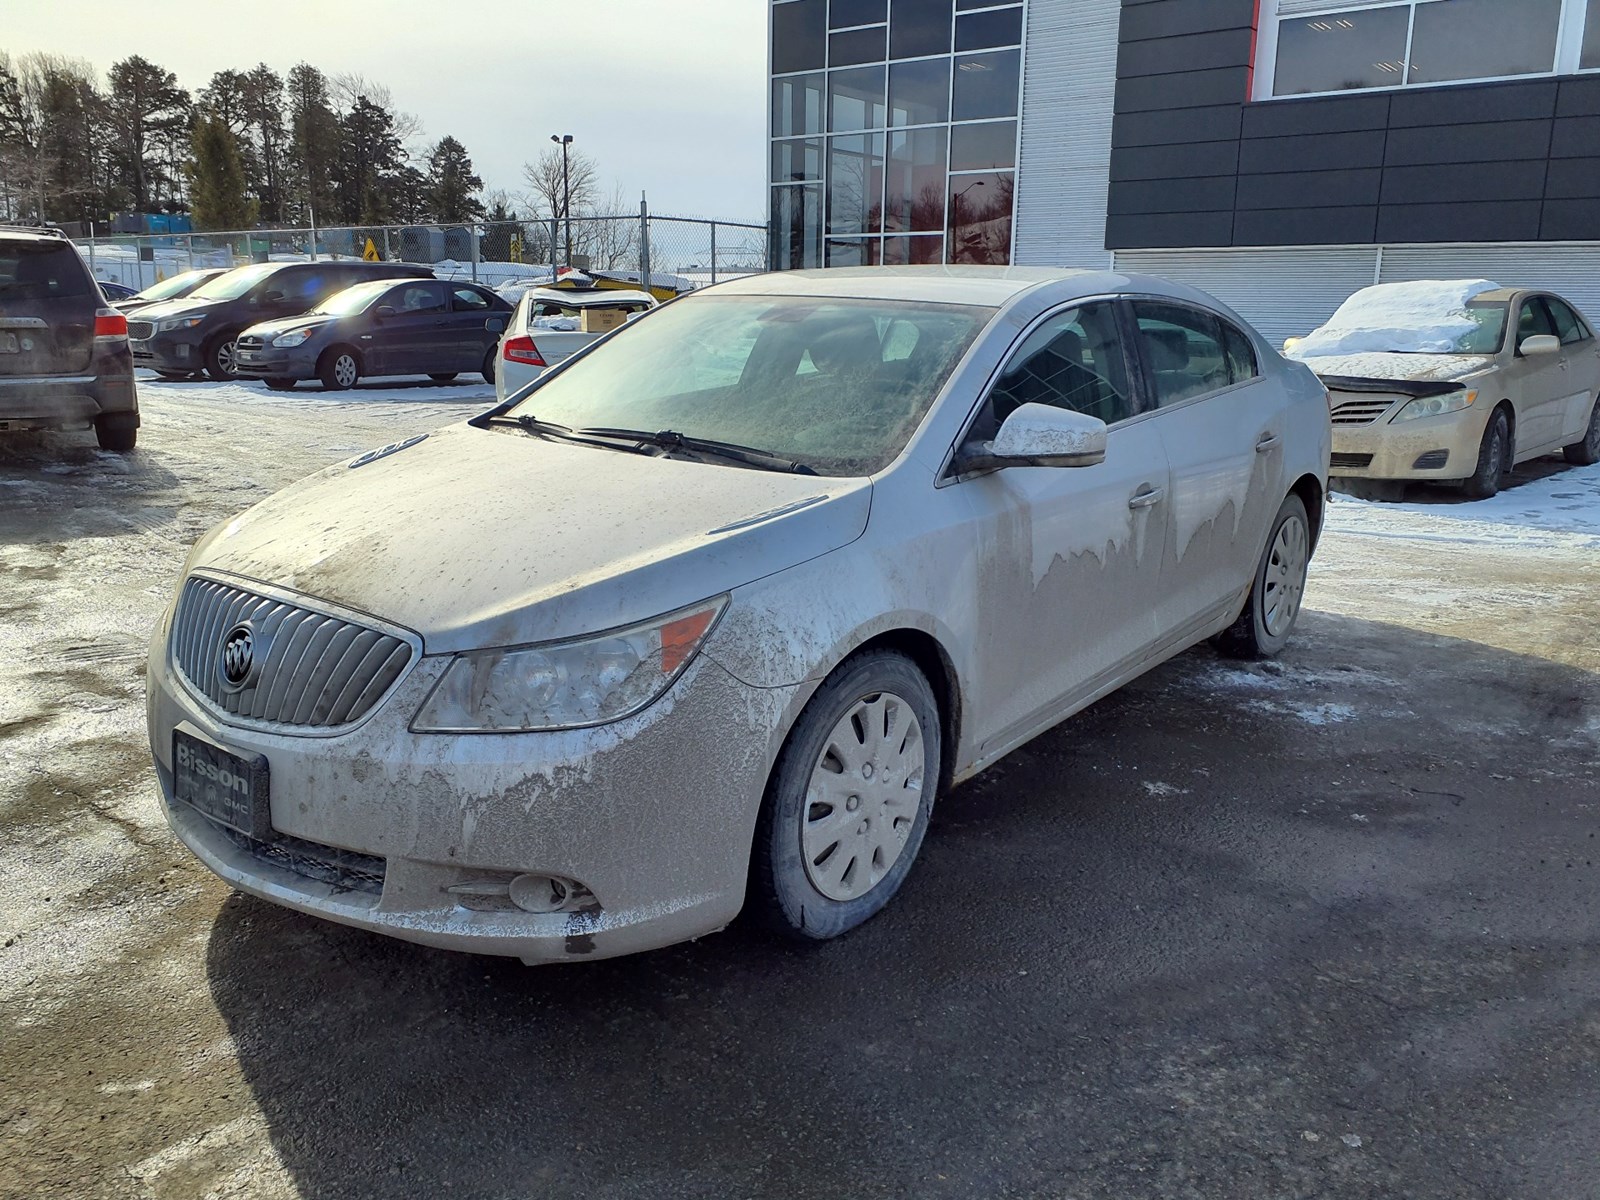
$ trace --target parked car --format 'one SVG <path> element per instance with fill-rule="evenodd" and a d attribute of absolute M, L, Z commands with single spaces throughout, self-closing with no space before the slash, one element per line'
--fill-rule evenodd
<path fill-rule="evenodd" d="M 648 292 L 622 289 L 577 289 L 533 288 L 523 293 L 501 342 L 496 384 L 496 395 L 502 402 L 542 374 L 593 343 L 628 318 L 657 307 L 657 302 Z M 597 327 L 586 331 L 585 323 Z"/>
<path fill-rule="evenodd" d="M 109 301 L 113 303 L 133 297 L 136 293 L 137 289 L 113 281 L 99 280 L 97 282 L 103 296 Z"/>
<path fill-rule="evenodd" d="M 326 390 L 348 389 L 364 376 L 425 375 L 444 383 L 464 371 L 481 372 L 487 383 L 494 380 L 496 348 L 513 307 L 491 290 L 470 283 L 409 279 L 367 281 L 335 294 L 305 314 L 248 327 L 237 339 L 237 375 L 262 379 L 272 388 L 284 391 L 303 379 L 320 379 Z"/>
<path fill-rule="evenodd" d="M 153 369 L 166 378 L 186 378 L 202 370 L 214 381 L 230 380 L 236 372 L 235 341 L 240 330 L 267 320 L 303 313 L 339 291 L 368 279 L 432 278 L 431 268 L 402 263 L 341 260 L 309 263 L 267 263 L 238 267 L 207 281 L 188 296 L 155 304 L 139 311 L 128 324 L 135 365 Z"/>
<path fill-rule="evenodd" d="M 1493 496 L 1515 464 L 1559 450 L 1572 464 L 1600 463 L 1600 347 L 1591 324 L 1572 304 L 1547 291 L 1499 287 L 1488 280 L 1384 284 L 1356 292 L 1326 325 L 1287 351 L 1316 371 L 1329 389 L 1334 437 L 1331 472 L 1372 498 L 1394 498 L 1404 484 L 1370 482 L 1422 480 L 1458 482 L 1472 498 Z"/>
<path fill-rule="evenodd" d="M 183 298 L 191 294 L 206 282 L 226 272 L 230 268 L 204 268 L 182 272 L 155 283 L 149 287 L 113 302 L 113 307 L 125 314 L 130 314 L 158 302 Z M 107 286 L 103 281 L 101 285 L 103 292 Z"/>
<path fill-rule="evenodd" d="M 1185 647 L 1215 635 L 1231 654 L 1270 657 L 1290 639 L 1323 511 L 1330 424 L 1323 386 L 1202 292 L 1136 275 L 999 268 L 868 268 L 770 274 L 726 283 L 651 311 L 478 419 L 371 451 L 289 488 L 206 535 L 193 550 L 150 648 L 148 729 L 169 823 L 205 865 L 240 890 L 312 914 L 422 943 L 545 961 L 622 954 L 711 933 L 748 905 L 775 929 L 803 939 L 839 935 L 881 910 L 912 868 L 936 795 Z"/>
<path fill-rule="evenodd" d="M 102 449 L 124 452 L 134 449 L 140 420 L 125 316 L 110 308 L 74 245 L 55 230 L 0 227 L 0 430 L 93 428 Z"/>

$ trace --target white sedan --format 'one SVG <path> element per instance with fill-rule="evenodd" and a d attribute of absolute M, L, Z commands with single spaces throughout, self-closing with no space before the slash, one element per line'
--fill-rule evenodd
<path fill-rule="evenodd" d="M 1330 433 L 1325 391 L 1308 369 L 1285 361 L 1232 312 L 1200 292 L 1142 276 L 1026 269 L 895 268 L 771 274 L 727 283 L 651 311 L 482 418 L 370 452 L 297 484 L 208 533 L 192 551 L 150 648 L 148 733 L 171 827 L 209 868 L 241 890 L 313 915 L 436 946 L 552 961 L 644 950 L 714 932 L 747 907 L 778 932 L 814 940 L 844 933 L 880 911 L 911 871 L 938 795 L 1166 658 L 1210 637 L 1240 656 L 1272 656 L 1290 639 L 1323 512 Z"/>
<path fill-rule="evenodd" d="M 565 361 L 629 319 L 658 305 L 653 295 L 641 290 L 601 288 L 568 289 L 535 287 L 522 293 L 500 342 L 494 376 L 497 398 L 502 402 L 540 376 L 547 369 Z"/>

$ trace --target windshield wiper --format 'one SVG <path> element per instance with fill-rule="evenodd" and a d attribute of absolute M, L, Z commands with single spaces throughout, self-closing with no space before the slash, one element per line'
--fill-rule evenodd
<path fill-rule="evenodd" d="M 673 430 L 651 431 L 606 427 L 593 427 L 576 431 L 581 435 L 628 440 L 669 451 L 680 450 L 722 459 L 765 470 L 813 476 L 818 474 L 811 466 L 754 447 L 689 436 Z"/>
<path fill-rule="evenodd" d="M 506 426 L 518 428 L 531 435 L 571 443 L 631 453 L 650 453 L 647 449 L 641 446 L 620 445 L 613 441 L 583 435 L 591 431 L 575 431 L 566 426 L 551 422 L 542 421 L 528 414 L 513 416 L 497 414 L 492 414 L 476 422 L 484 426 Z"/>

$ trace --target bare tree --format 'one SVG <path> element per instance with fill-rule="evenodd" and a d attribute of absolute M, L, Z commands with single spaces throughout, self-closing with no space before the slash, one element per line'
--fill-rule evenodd
<path fill-rule="evenodd" d="M 626 212 L 627 199 L 621 186 L 617 184 L 603 200 L 588 211 L 574 211 L 574 253 L 587 256 L 593 269 L 617 270 L 637 261 L 639 223 L 637 219 L 596 219 L 604 217 L 615 218 Z"/>
<path fill-rule="evenodd" d="M 408 143 L 421 136 L 424 127 L 420 118 L 414 114 L 397 110 L 394 104 L 391 90 L 387 85 L 376 82 L 357 72 L 345 72 L 328 76 L 329 96 L 335 110 L 342 116 L 351 112 L 359 99 L 364 97 L 369 103 L 388 112 L 393 122 L 392 131 L 402 144 Z"/>
<path fill-rule="evenodd" d="M 566 193 L 563 176 L 563 153 L 560 145 L 552 145 L 541 154 L 536 162 L 523 164 L 523 176 L 528 188 L 525 205 L 533 216 L 546 220 L 566 217 L 563 204 Z M 601 194 L 597 163 L 583 151 L 568 148 L 567 183 L 570 188 L 571 206 L 574 217 L 581 213 L 593 213 Z"/>

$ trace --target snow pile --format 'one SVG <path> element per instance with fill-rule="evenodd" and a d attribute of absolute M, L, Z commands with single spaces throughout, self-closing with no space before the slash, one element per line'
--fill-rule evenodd
<path fill-rule="evenodd" d="M 1488 500 L 1399 504 L 1363 502 L 1344 494 L 1335 494 L 1327 511 L 1326 529 L 1340 533 L 1388 539 L 1530 548 L 1566 546 L 1600 549 L 1600 465 L 1565 470 L 1503 490 Z"/>
<path fill-rule="evenodd" d="M 1446 354 L 1459 351 L 1460 340 L 1478 331 L 1481 325 L 1466 313 L 1467 302 L 1480 294 L 1499 289 L 1499 285 L 1487 279 L 1446 281 L 1417 281 L 1376 285 L 1358 291 L 1342 304 L 1328 322 L 1293 346 L 1286 356 L 1296 359 L 1378 352 Z"/>

